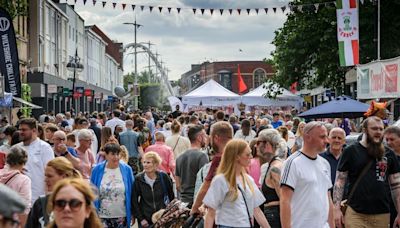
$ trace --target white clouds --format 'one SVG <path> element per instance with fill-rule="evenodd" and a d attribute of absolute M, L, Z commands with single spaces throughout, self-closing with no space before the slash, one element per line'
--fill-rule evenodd
<path fill-rule="evenodd" d="M 244 60 L 260 60 L 268 56 L 274 47 L 270 44 L 274 36 L 274 31 L 283 25 L 286 17 L 279 8 L 288 2 L 281 0 L 191 0 L 135 1 L 136 8 L 133 12 L 129 4 L 123 12 L 120 4 L 116 6 L 120 9 L 113 9 L 110 1 L 106 0 L 108 5 L 103 9 L 100 1 L 93 7 L 90 0 L 83 7 L 79 0 L 75 9 L 85 20 L 85 25 L 95 24 L 100 28 L 113 40 L 117 40 L 126 44 L 134 41 L 133 26 L 122 25 L 126 22 L 136 21 L 144 26 L 138 29 L 137 42 L 146 42 L 150 41 L 155 44 L 152 48 L 153 52 L 157 51 L 170 70 L 169 77 L 176 80 L 186 71 L 190 69 L 191 64 L 200 63 L 206 60 L 215 61 Z M 138 69 L 143 71 L 148 63 L 147 57 L 140 53 L 138 61 Z M 133 54 L 125 58 L 125 74 L 134 68 L 132 62 Z M 212 17 L 207 9 L 203 16 L 199 10 L 194 16 L 191 7 L 206 9 L 215 8 Z M 155 5 L 151 14 L 147 8 L 141 13 L 139 5 Z M 271 8 L 266 16 L 263 7 L 278 7 L 277 14 L 273 13 Z M 229 10 L 225 10 L 223 16 L 220 16 L 219 8 L 234 9 L 233 15 L 229 15 Z M 181 13 L 178 15 L 175 8 L 168 14 L 167 7 L 182 7 Z M 246 12 L 247 8 L 260 8 L 258 16 L 253 9 L 249 17 Z M 241 15 L 237 15 L 236 8 L 243 8 Z M 161 13 L 159 13 L 158 5 L 165 6 Z M 115 1 L 128 3 L 130 1 Z M 244 52 L 239 52 L 239 47 Z"/>

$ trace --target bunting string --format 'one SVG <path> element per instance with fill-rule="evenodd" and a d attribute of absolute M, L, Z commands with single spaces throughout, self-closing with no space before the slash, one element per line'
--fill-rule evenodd
<path fill-rule="evenodd" d="M 213 15 L 219 15 L 214 13 L 215 10 L 218 10 L 221 16 L 225 13 L 232 15 L 235 11 L 239 15 L 261 15 L 260 10 L 264 10 L 266 16 L 271 8 L 274 14 L 280 12 L 284 13 L 297 12 L 313 12 L 317 13 L 321 9 L 328 7 L 336 8 L 336 1 L 327 1 L 327 2 L 297 5 L 291 3 L 281 6 L 277 6 L 261 8 L 243 8 L 229 9 L 217 8 L 219 9 L 211 8 L 204 8 L 174 7 L 170 6 L 150 5 L 140 5 L 124 3 L 115 2 L 107 0 L 97 1 L 99 0 L 65 0 L 65 3 L 69 4 L 71 2 L 74 4 L 81 4 L 89 6 L 96 6 L 100 1 L 103 8 L 109 6 L 115 9 L 124 11 L 128 9 L 135 11 L 140 11 L 142 12 L 148 9 L 151 14 L 154 8 L 158 9 L 158 13 L 162 13 L 164 8 L 168 10 L 166 11 L 170 14 L 173 10 L 180 14 L 183 10 L 190 11 L 194 14 L 199 14 L 203 15 L 207 13 L 212 16 Z M 365 4 L 367 1 L 371 2 L 375 0 L 360 0 L 361 4 Z M 245 12 L 241 14 L 244 10 Z"/>

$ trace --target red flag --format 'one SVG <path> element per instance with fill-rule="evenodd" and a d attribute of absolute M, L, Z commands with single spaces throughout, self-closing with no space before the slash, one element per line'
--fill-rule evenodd
<path fill-rule="evenodd" d="M 290 87 L 290 91 L 294 94 L 297 92 L 297 88 L 298 82 L 293 82 L 295 83 L 292 83 Z"/>
<path fill-rule="evenodd" d="M 240 66 L 238 64 L 238 89 L 239 93 L 242 93 L 247 90 L 247 87 L 242 77 L 240 70 Z"/>

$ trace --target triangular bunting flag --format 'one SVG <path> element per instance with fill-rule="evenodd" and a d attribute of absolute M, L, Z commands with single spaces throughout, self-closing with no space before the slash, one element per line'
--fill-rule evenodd
<path fill-rule="evenodd" d="M 213 15 L 214 9 L 210 9 L 210 14 Z"/>
<path fill-rule="evenodd" d="M 77 0 L 75 0 L 75 5 L 77 2 Z"/>
<path fill-rule="evenodd" d="M 234 10 L 230 9 L 229 10 L 230 15 L 232 15 L 232 11 Z"/>
<path fill-rule="evenodd" d="M 192 9 L 194 14 L 196 14 L 196 8 L 194 8 Z"/>
<path fill-rule="evenodd" d="M 142 12 L 143 11 L 145 6 L 141 5 L 140 7 Z"/>
<path fill-rule="evenodd" d="M 221 15 L 223 15 L 224 9 L 221 9 L 219 10 Z"/>
<path fill-rule="evenodd" d="M 276 13 L 277 8 L 273 8 L 274 13 Z"/>
<path fill-rule="evenodd" d="M 178 15 L 180 13 L 181 9 L 182 8 L 177 8 Z"/>
<path fill-rule="evenodd" d="M 264 8 L 265 13 L 267 14 L 268 12 L 268 8 Z"/>
<path fill-rule="evenodd" d="M 238 14 L 240 15 L 241 13 L 241 9 L 237 9 Z"/>
<path fill-rule="evenodd" d="M 251 9 L 246 9 L 248 16 L 250 13 Z"/>
<path fill-rule="evenodd" d="M 315 10 L 316 14 L 317 13 L 319 8 L 319 4 L 314 4 Z"/>
<path fill-rule="evenodd" d="M 201 14 L 203 15 L 205 10 L 206 9 L 201 9 Z"/>
<path fill-rule="evenodd" d="M 162 11 L 163 7 L 158 7 L 160 14 Z"/>
<path fill-rule="evenodd" d="M 122 3 L 122 7 L 124 11 L 125 10 L 126 4 L 124 3 Z"/>
<path fill-rule="evenodd" d="M 286 9 L 286 6 L 282 6 L 284 7 L 281 7 L 282 13 L 284 13 Z"/>
<path fill-rule="evenodd" d="M 257 7 L 255 10 L 256 14 L 260 13 L 259 12 L 259 9 Z"/>
<path fill-rule="evenodd" d="M 97 5 L 96 4 L 96 0 L 93 0 L 93 6 Z"/>
<path fill-rule="evenodd" d="M 102 4 L 103 8 L 104 8 L 107 2 L 103 1 Z"/>
<path fill-rule="evenodd" d="M 134 11 L 136 6 L 134 5 L 130 6 L 132 7 L 132 11 Z"/>
<path fill-rule="evenodd" d="M 149 6 L 149 11 L 152 12 L 153 8 L 153 6 Z"/>
<path fill-rule="evenodd" d="M 113 2 L 112 5 L 113 3 L 113 8 L 115 9 L 117 3 Z"/>
<path fill-rule="evenodd" d="M 364 0 L 360 0 L 361 4 L 364 4 Z"/>
<path fill-rule="evenodd" d="M 85 5 L 87 1 L 88 0 L 83 0 L 83 4 Z"/>
<path fill-rule="evenodd" d="M 173 8 L 169 7 L 167 8 L 169 13 L 171 13 L 171 9 Z"/>

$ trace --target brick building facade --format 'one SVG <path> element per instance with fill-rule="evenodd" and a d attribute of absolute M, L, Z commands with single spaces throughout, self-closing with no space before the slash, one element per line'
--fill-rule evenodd
<path fill-rule="evenodd" d="M 266 78 L 271 77 L 275 74 L 275 72 L 272 66 L 262 61 L 228 61 L 224 62 L 205 62 L 201 64 L 194 64 L 191 66 L 191 70 L 181 75 L 181 89 L 180 94 L 183 95 L 189 92 L 211 79 L 215 80 L 226 88 L 238 94 L 238 67 L 240 67 L 240 72 L 244 81 L 247 86 L 247 91 L 242 93 L 246 93 L 254 88 L 256 88 L 264 82 Z"/>

